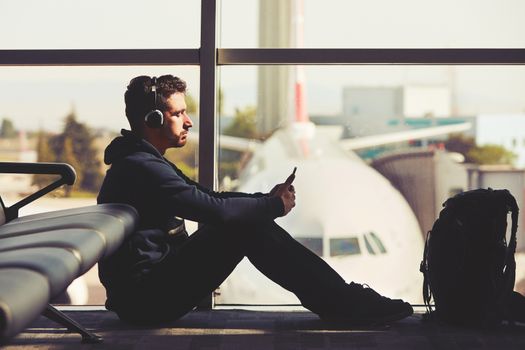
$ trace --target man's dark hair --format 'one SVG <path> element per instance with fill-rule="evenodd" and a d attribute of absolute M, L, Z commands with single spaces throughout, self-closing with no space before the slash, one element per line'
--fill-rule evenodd
<path fill-rule="evenodd" d="M 165 110 L 165 105 L 161 96 L 167 98 L 177 92 L 186 94 L 186 81 L 172 75 L 162 75 L 156 79 L 157 102 L 155 107 L 155 100 L 152 94 L 153 77 L 145 76 L 139 76 L 132 79 L 129 84 L 125 93 L 126 115 L 132 129 L 137 130 L 141 128 L 142 122 L 147 113 L 153 109 Z"/>

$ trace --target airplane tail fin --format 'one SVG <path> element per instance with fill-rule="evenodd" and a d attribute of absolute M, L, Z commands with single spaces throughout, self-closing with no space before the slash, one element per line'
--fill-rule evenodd
<path fill-rule="evenodd" d="M 306 95 L 305 86 L 304 67 L 300 65 L 295 65 L 294 74 L 295 83 L 294 81 L 295 107 L 294 122 L 301 123 L 309 121 L 306 105 L 305 93 Z M 293 40 L 296 47 L 303 47 L 304 43 L 304 5 L 303 0 L 293 0 L 292 20 L 294 27 L 293 33 L 294 37 Z"/>

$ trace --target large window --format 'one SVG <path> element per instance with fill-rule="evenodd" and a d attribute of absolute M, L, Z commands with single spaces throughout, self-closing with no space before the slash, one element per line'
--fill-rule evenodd
<path fill-rule="evenodd" d="M 291 213 L 276 221 L 307 247 L 323 258 L 347 280 L 365 282 L 389 295 L 421 303 L 422 276 L 418 268 L 422 256 L 424 235 L 432 226 L 444 201 L 457 189 L 466 190 L 476 186 L 468 181 L 467 169 L 474 162 L 485 162 L 489 159 L 469 159 L 473 156 L 455 144 L 477 142 L 484 158 L 492 152 L 485 144 L 494 143 L 501 150 L 517 155 L 508 163 L 522 169 L 525 165 L 525 153 L 520 142 L 525 136 L 525 103 L 521 93 L 525 88 L 525 69 L 521 66 L 363 66 L 273 65 L 269 66 L 228 66 L 220 68 L 219 149 L 218 183 L 221 189 L 251 192 L 268 191 L 276 184 L 283 181 L 294 166 L 298 167 L 294 185 L 297 191 L 298 204 Z M 278 293 L 280 288 L 263 277 L 245 260 L 222 287 L 217 301 L 227 303 L 281 303 L 298 301 L 288 293 Z M 522 193 L 518 176 L 513 170 L 514 181 L 505 177 L 506 186 L 521 200 Z M 301 98 L 306 112 L 306 121 L 297 113 L 296 104 Z M 431 137 L 418 137 L 419 132 L 431 132 Z M 298 95 L 296 84 L 301 84 L 304 95 Z M 501 183 L 487 183 L 482 186 L 501 187 Z M 407 134 L 395 142 L 390 139 Z M 360 147 L 360 141 L 371 142 Z M 392 279 L 404 270 L 402 277 Z M 456 133 L 451 137 L 449 127 Z"/>
<path fill-rule="evenodd" d="M 297 165 L 298 205 L 290 215 L 277 221 L 309 249 L 321 256 L 347 279 L 369 284 L 382 293 L 420 303 L 421 276 L 417 270 L 422 254 L 423 234 L 437 217 L 442 201 L 453 193 L 474 187 L 505 186 L 522 197 L 525 162 L 525 99 L 525 44 L 522 0 L 504 2 L 459 0 L 431 3 L 412 0 L 388 1 L 304 0 L 303 7 L 293 7 L 301 1 L 259 0 L 190 1 L 162 0 L 153 4 L 135 1 L 90 2 L 50 1 L 3 2 L 0 6 L 0 116 L 3 121 L 0 143 L 0 160 L 35 159 L 40 136 L 61 132 L 65 118 L 73 114 L 78 122 L 88 125 L 95 135 L 110 137 L 126 126 L 123 110 L 123 91 L 130 78 L 139 74 L 158 75 L 171 72 L 186 79 L 196 107 L 194 134 L 200 134 L 200 141 L 171 156 L 187 165 L 186 170 L 206 185 L 221 189 L 268 191 Z M 217 303 L 298 303 L 297 298 L 269 282 L 244 260 L 222 287 Z M 504 162 L 509 170 L 503 182 L 491 169 L 479 168 L 475 178 L 466 176 L 464 162 Z M 517 289 L 525 291 L 525 267 L 523 255 L 518 255 Z M 33 187 L 32 179 L 1 179 L 4 188 L 15 189 L 11 184 Z M 105 297 L 99 286 L 89 289 L 89 303 L 103 303 Z M 59 204 L 64 207 L 82 205 L 85 198 L 78 198 Z M 50 210 L 52 201 L 47 200 L 33 210 Z M 109 139 L 100 139 L 97 146 L 100 153 Z M 96 283 L 96 273 L 92 271 L 88 281 Z M 424 137 L 412 131 L 428 130 Z M 517 243 L 525 241 L 521 232 Z"/>
<path fill-rule="evenodd" d="M 121 128 L 130 129 L 124 111 L 124 94 L 127 84 L 132 77 L 145 74 L 158 76 L 167 73 L 178 74 L 188 82 L 188 109 L 196 127 L 193 133 L 198 134 L 199 68 L 188 66 L 133 66 L 119 67 L 97 66 L 22 67 L 4 66 L 0 68 L 1 83 L 0 94 L 0 161 L 52 161 L 67 162 L 75 166 L 78 178 L 70 193 L 65 193 L 62 188 L 51 193 L 22 208 L 19 215 L 26 215 L 35 213 L 96 204 L 96 196 L 100 182 L 108 166 L 103 163 L 104 150 L 111 140 L 119 134 Z M 49 183 L 49 179 L 30 175 L 0 174 L 0 195 L 5 204 L 9 206 L 40 187 Z M 58 301 L 85 304 L 104 304 L 105 294 L 95 267 L 71 286 L 68 298 L 63 297 Z M 168 151 L 166 156 L 177 164 L 189 176 L 198 179 L 198 143 L 192 138 L 181 152 Z M 61 136 L 70 137 L 74 144 L 73 149 L 74 159 L 68 159 L 62 150 L 68 146 L 58 142 Z M 88 160 L 88 164 L 75 163 L 75 159 L 86 156 L 91 148 L 94 152 L 93 157 Z M 93 180 L 89 183 L 82 181 L 88 173 Z M 83 130 L 80 135 L 66 130 Z M 197 226 L 192 223 L 187 226 L 193 231 Z"/>
<path fill-rule="evenodd" d="M 200 23 L 200 3 L 196 1 L 172 0 L 158 0 L 153 4 L 136 0 L 124 0 L 106 1 L 102 0 L 82 1 L 54 0 L 27 0 L 23 1 L 1 1 L 0 6 L 0 31 L 2 35 L 0 42 L 0 49 L 97 49 L 194 48 L 199 47 Z"/>
<path fill-rule="evenodd" d="M 506 0 L 504 4 L 489 0 L 444 0 L 437 2 L 413 0 L 370 0 L 365 2 L 358 0 L 303 0 L 302 16 L 284 1 L 230 0 L 222 0 L 221 46 L 234 48 L 273 47 L 291 47 L 283 40 L 261 40 L 261 23 L 268 25 L 267 30 L 271 28 L 290 33 L 295 21 L 299 21 L 304 17 L 304 47 L 311 48 L 523 48 L 525 44 L 525 37 L 519 33 L 525 33 L 525 24 L 520 15 L 525 12 L 525 3 L 520 0 Z"/>

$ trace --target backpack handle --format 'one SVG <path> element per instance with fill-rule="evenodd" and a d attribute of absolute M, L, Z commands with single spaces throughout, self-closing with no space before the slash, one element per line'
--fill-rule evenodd
<path fill-rule="evenodd" d="M 505 310 L 505 305 L 510 298 L 510 296 L 514 288 L 515 280 L 516 261 L 514 256 L 517 245 L 517 233 L 519 209 L 516 200 L 508 190 L 502 190 L 502 194 L 504 202 L 507 208 L 507 212 L 511 211 L 511 218 L 512 222 L 511 229 L 511 236 L 507 247 L 504 266 L 505 270 L 503 275 L 504 277 L 504 281 L 499 292 L 498 303 L 502 310 Z"/>

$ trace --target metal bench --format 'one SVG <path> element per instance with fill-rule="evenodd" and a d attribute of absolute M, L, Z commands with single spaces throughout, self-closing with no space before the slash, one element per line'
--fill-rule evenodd
<path fill-rule="evenodd" d="M 102 341 L 101 337 L 88 331 L 76 322 L 49 304 L 52 299 L 64 291 L 73 280 L 86 272 L 100 260 L 112 254 L 135 228 L 138 216 L 134 208 L 121 204 L 107 204 L 55 211 L 19 217 L 18 212 L 20 208 L 64 184 L 70 185 L 74 183 L 76 175 L 73 168 L 67 164 L 45 163 L 0 163 L 0 173 L 47 174 L 56 174 L 59 178 L 46 187 L 10 206 L 6 207 L 0 197 L 0 343 L 4 343 L 24 329 L 41 314 L 80 334 L 83 342 L 93 343 Z"/>

